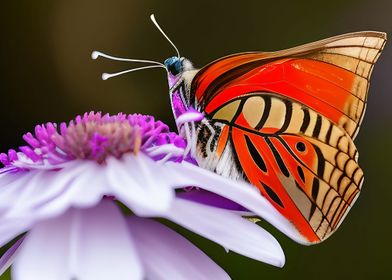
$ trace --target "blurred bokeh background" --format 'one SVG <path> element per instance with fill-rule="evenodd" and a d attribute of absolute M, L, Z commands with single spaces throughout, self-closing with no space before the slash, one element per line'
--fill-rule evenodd
<path fill-rule="evenodd" d="M 162 69 L 142 71 L 105 81 L 100 80 L 101 72 L 114 72 L 132 67 L 137 65 L 102 60 L 94 61 L 90 58 L 91 50 L 100 50 L 115 55 L 134 58 L 143 58 L 161 61 L 175 54 L 173 50 L 150 22 L 149 15 L 154 12 L 159 22 L 178 47 L 183 55 L 191 59 L 196 66 L 201 66 L 219 57 L 236 52 L 256 50 L 273 51 L 352 31 L 375 30 L 390 33 L 392 29 L 392 0 L 372 0 L 286 1 L 280 0 L 202 1 L 62 0 L 44 0 L 36 1 L 20 0 L 16 1 L 2 1 L 0 5 L 0 98 L 0 150 L 4 151 L 22 144 L 21 135 L 32 130 L 35 124 L 50 121 L 66 121 L 85 111 L 96 110 L 112 113 L 121 112 L 151 114 L 173 125 L 165 73 Z M 392 187 L 392 151 L 391 147 L 392 131 L 392 45 L 388 43 L 374 71 L 370 91 L 368 109 L 359 135 L 356 142 L 360 152 L 360 162 L 366 174 L 362 194 L 338 232 L 325 242 L 317 246 L 305 247 L 298 245 L 267 225 L 261 223 L 277 236 L 286 253 L 286 266 L 281 270 L 232 253 L 227 254 L 224 249 L 181 228 L 175 227 L 206 252 L 235 279 L 391 279 L 392 227 L 391 223 Z M 0 279 L 10 279 L 7 274 Z"/>

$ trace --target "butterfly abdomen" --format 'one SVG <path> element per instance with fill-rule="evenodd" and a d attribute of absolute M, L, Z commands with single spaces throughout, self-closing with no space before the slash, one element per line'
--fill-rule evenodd
<path fill-rule="evenodd" d="M 221 123 L 213 123 L 205 118 L 199 124 L 197 128 L 197 136 L 196 158 L 199 165 L 204 168 L 215 172 L 220 175 L 237 180 L 240 179 L 244 179 L 243 172 L 233 151 L 230 141 L 229 128 L 225 125 Z"/>

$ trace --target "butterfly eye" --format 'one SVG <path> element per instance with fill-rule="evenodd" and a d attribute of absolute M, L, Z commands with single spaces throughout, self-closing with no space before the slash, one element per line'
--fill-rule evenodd
<path fill-rule="evenodd" d="M 182 62 L 180 58 L 176 57 L 172 57 L 167 59 L 164 61 L 164 64 L 169 72 L 174 76 L 178 75 L 182 70 Z"/>
<path fill-rule="evenodd" d="M 298 142 L 296 145 L 296 149 L 300 152 L 304 152 L 306 149 L 306 147 L 304 143 L 302 142 Z"/>

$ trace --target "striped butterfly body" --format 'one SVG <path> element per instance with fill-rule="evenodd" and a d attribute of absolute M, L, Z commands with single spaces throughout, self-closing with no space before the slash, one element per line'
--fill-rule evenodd
<path fill-rule="evenodd" d="M 353 141 L 358 132 L 366 107 L 370 75 L 386 41 L 386 34 L 378 32 L 358 32 L 343 35 L 282 51 L 266 53 L 260 52 L 239 53 L 219 59 L 198 70 L 194 68 L 186 58 L 174 57 L 164 61 L 169 74 L 170 94 L 174 116 L 178 119 L 185 112 L 193 108 L 204 114 L 204 118 L 187 126 L 179 125 L 179 129 L 188 139 L 192 146 L 192 153 L 199 165 L 227 177 L 248 181 L 260 190 L 261 195 L 265 196 L 278 211 L 293 223 L 306 243 L 317 243 L 329 237 L 339 226 L 359 195 L 363 181 L 363 172 L 358 163 L 358 152 Z"/>

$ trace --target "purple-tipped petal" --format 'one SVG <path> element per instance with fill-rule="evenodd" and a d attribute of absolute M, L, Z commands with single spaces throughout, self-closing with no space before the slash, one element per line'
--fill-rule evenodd
<path fill-rule="evenodd" d="M 4 246 L 6 244 L 19 235 L 29 230 L 34 221 L 33 217 L 24 217 L 26 218 L 8 220 L 6 221 L 2 221 L 0 225 L 0 247 Z"/>
<path fill-rule="evenodd" d="M 174 279 L 178 280 L 197 279 L 204 280 L 212 279 L 216 280 L 225 279 L 230 279 L 226 272 L 211 260 L 208 256 L 183 237 L 174 231 L 159 223 L 152 220 L 134 217 L 128 218 L 128 225 L 134 239 L 142 260 L 144 266 L 147 279 L 153 279 L 157 280 L 164 279 Z"/>
<path fill-rule="evenodd" d="M 279 244 L 274 237 L 262 228 L 255 224 L 229 211 L 214 207 L 208 206 L 182 199 L 176 199 L 173 203 L 171 209 L 163 216 L 169 219 L 200 235 L 205 237 L 221 245 L 225 248 L 254 259 L 280 267 L 284 266 L 285 260 L 285 256 Z"/>
<path fill-rule="evenodd" d="M 195 186 L 227 198 L 241 205 L 258 216 L 264 219 L 295 241 L 301 244 L 308 245 L 309 243 L 298 231 L 292 223 L 291 223 L 275 209 L 273 205 L 264 197 L 260 193 L 255 187 L 243 182 L 232 180 L 219 176 L 212 172 L 198 167 L 186 162 L 179 163 L 168 162 L 166 165 L 171 168 L 172 172 L 178 171 L 175 176 L 172 174 L 172 185 L 180 187 L 183 186 Z"/>
<path fill-rule="evenodd" d="M 24 239 L 23 237 L 18 240 L 1 256 L 0 261 L 0 276 L 11 266 L 16 257 L 18 250 Z"/>
<path fill-rule="evenodd" d="M 190 190 L 183 192 L 177 194 L 177 198 L 178 197 L 185 199 L 212 206 L 234 211 L 246 212 L 248 210 L 242 206 L 224 197 L 218 195 L 214 193 L 202 190 L 203 189 L 196 189 L 194 188 Z"/>

